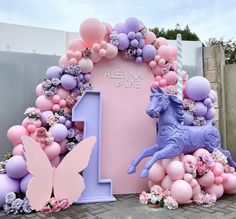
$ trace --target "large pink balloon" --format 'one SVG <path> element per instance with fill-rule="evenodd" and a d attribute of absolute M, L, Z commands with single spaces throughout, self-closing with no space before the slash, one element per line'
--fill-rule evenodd
<path fill-rule="evenodd" d="M 161 164 L 158 163 L 154 163 L 154 164 L 149 171 L 149 174 L 148 179 L 154 182 L 158 182 L 162 180 L 163 179 L 165 175 L 165 171 L 163 167 L 162 168 Z"/>
<path fill-rule="evenodd" d="M 172 71 L 169 71 L 169 72 L 164 75 L 163 74 L 163 79 L 165 79 L 167 83 L 168 87 L 170 85 L 175 85 L 177 82 L 177 76 L 176 72 Z"/>
<path fill-rule="evenodd" d="M 90 46 L 94 43 L 99 43 L 104 39 L 105 35 L 105 28 L 103 24 L 98 20 L 94 18 L 90 18 L 85 20 L 84 20 L 80 26 L 80 34 L 82 38 L 88 46 Z"/>
<path fill-rule="evenodd" d="M 39 96 L 44 94 L 44 91 L 41 83 L 37 85 L 36 90 L 36 95 Z"/>
<path fill-rule="evenodd" d="M 44 150 L 44 151 L 47 155 L 50 161 L 51 160 L 52 160 L 59 156 L 61 150 L 60 146 L 57 142 L 53 142 L 52 144 L 45 147 Z"/>
<path fill-rule="evenodd" d="M 171 161 L 167 167 L 167 173 L 172 180 L 183 179 L 185 172 L 185 170 L 182 162 L 180 161 L 172 161 L 172 163 Z"/>
<path fill-rule="evenodd" d="M 170 189 L 173 182 L 169 176 L 167 174 L 161 182 L 161 186 L 164 190 L 169 189 Z"/>
<path fill-rule="evenodd" d="M 23 126 L 19 125 L 15 125 L 8 129 L 7 133 L 7 137 L 10 142 L 14 145 L 22 144 L 21 143 L 21 137 L 25 135 L 28 136 L 29 134 L 25 128 Z"/>
<path fill-rule="evenodd" d="M 85 50 L 87 46 L 86 45 L 84 41 L 80 39 L 73 39 L 69 41 L 68 46 L 68 50 L 70 50 L 74 52 L 78 51 L 82 52 L 81 51 Z"/>
<path fill-rule="evenodd" d="M 171 57 L 175 59 L 177 59 L 177 47 L 175 46 L 171 46 Z"/>
<path fill-rule="evenodd" d="M 158 50 L 158 55 L 159 55 L 161 59 L 168 60 L 170 59 L 172 52 L 172 51 L 171 47 L 164 45 L 162 45 Z"/>
<path fill-rule="evenodd" d="M 227 180 L 222 183 L 224 184 L 222 184 L 224 188 L 225 192 L 225 193 L 230 194 L 236 194 L 236 175 L 229 173 L 227 173 Z"/>
<path fill-rule="evenodd" d="M 156 36 L 153 32 L 149 31 L 148 31 L 145 37 L 145 44 L 151 44 L 155 42 Z"/>
<path fill-rule="evenodd" d="M 195 157 L 192 155 L 187 154 L 186 156 L 185 154 L 181 160 L 183 163 L 189 161 L 193 163 L 195 166 L 197 163 L 197 161 L 196 157 Z"/>
<path fill-rule="evenodd" d="M 46 111 L 50 111 L 51 110 L 53 105 L 52 101 L 45 96 L 46 95 L 42 95 L 38 97 L 35 102 L 36 107 L 42 112 Z"/>
<path fill-rule="evenodd" d="M 109 43 L 107 43 L 106 49 L 106 53 L 105 57 L 109 59 L 112 59 L 116 57 L 118 53 L 118 48 L 115 46 Z"/>
<path fill-rule="evenodd" d="M 203 155 L 204 154 L 205 154 L 210 157 L 211 156 L 210 153 L 205 149 L 201 148 L 197 150 L 193 153 L 193 156 L 197 158 L 198 161 L 199 159 L 199 157 Z"/>
<path fill-rule="evenodd" d="M 193 192 L 192 187 L 191 188 L 190 184 L 183 180 L 178 180 L 174 182 L 171 187 L 171 191 L 172 195 L 176 200 L 179 204 L 184 204 L 189 202 L 192 196 Z"/>
<path fill-rule="evenodd" d="M 88 73 L 92 71 L 93 67 L 93 63 L 91 59 L 87 58 L 82 58 L 78 63 L 78 65 L 82 73 Z"/>
<path fill-rule="evenodd" d="M 214 182 L 214 175 L 212 171 L 210 169 L 207 173 L 200 178 L 198 179 L 198 183 L 202 186 L 207 187 L 211 186 Z"/>
<path fill-rule="evenodd" d="M 205 188 L 205 190 L 207 193 L 214 194 L 216 195 L 217 199 L 221 197 L 222 197 L 223 193 L 224 193 L 224 189 L 222 185 L 222 184 L 217 185 L 215 184 L 214 184 L 209 187 Z"/>
<path fill-rule="evenodd" d="M 201 188 L 199 184 L 198 184 L 192 188 L 193 190 L 193 197 L 201 192 Z"/>
<path fill-rule="evenodd" d="M 166 39 L 162 37 L 158 37 L 155 41 L 157 43 L 161 46 L 164 45 L 168 45 L 167 40 Z"/>

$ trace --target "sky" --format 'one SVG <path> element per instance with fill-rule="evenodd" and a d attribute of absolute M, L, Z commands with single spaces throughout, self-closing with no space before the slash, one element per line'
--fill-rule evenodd
<path fill-rule="evenodd" d="M 53 29 L 64 30 L 70 32 L 78 32 L 80 23 L 85 19 L 91 17 L 114 24 L 122 22 L 128 17 L 136 17 L 144 23 L 149 28 L 153 27 L 166 28 L 174 28 L 178 22 L 182 28 L 189 24 L 191 31 L 197 34 L 202 42 L 206 42 L 210 37 L 214 37 L 218 38 L 222 37 L 226 40 L 231 39 L 236 40 L 236 0 L 135 0 L 60 0 L 0 0 L 0 22 L 10 23 L 38 27 Z"/>

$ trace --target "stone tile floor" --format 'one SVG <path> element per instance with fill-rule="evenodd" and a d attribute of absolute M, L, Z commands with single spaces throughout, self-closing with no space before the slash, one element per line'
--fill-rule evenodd
<path fill-rule="evenodd" d="M 181 206 L 175 210 L 171 210 L 160 208 L 151 208 L 145 205 L 139 204 L 138 199 L 138 195 L 116 195 L 117 200 L 116 202 L 84 204 L 76 205 L 71 206 L 69 209 L 56 213 L 50 214 L 34 213 L 27 215 L 12 215 L 8 216 L 1 212 L 0 213 L 0 218 L 9 218 L 32 219 L 39 219 L 43 218 L 48 219 L 77 219 L 75 218 L 84 219 L 100 219 L 98 218 L 107 219 L 159 219 L 183 219 L 188 218 L 195 219 L 236 219 L 236 195 L 232 196 L 226 195 L 216 202 L 216 204 L 210 207 L 197 206 L 192 204 Z"/>

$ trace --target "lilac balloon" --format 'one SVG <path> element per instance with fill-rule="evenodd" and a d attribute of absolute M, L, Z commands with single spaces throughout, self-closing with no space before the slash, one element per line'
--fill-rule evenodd
<path fill-rule="evenodd" d="M 78 82 L 77 88 L 78 87 L 79 88 L 83 87 L 83 82 Z"/>
<path fill-rule="evenodd" d="M 33 176 L 31 174 L 27 174 L 24 178 L 23 177 L 20 183 L 20 186 L 21 192 L 26 193 L 27 188 L 29 183 Z"/>
<path fill-rule="evenodd" d="M 89 82 L 91 78 L 91 74 L 86 74 L 85 73 L 84 78 L 87 82 Z"/>
<path fill-rule="evenodd" d="M 138 45 L 138 40 L 134 39 L 131 41 L 131 46 L 133 47 L 137 47 Z"/>
<path fill-rule="evenodd" d="M 60 116 L 59 118 L 59 122 L 63 124 L 65 123 L 66 119 L 64 116 Z"/>
<path fill-rule="evenodd" d="M 61 83 L 62 87 L 66 89 L 67 90 L 73 90 L 77 85 L 77 81 L 74 76 L 68 74 L 64 74 L 61 78 Z"/>
<path fill-rule="evenodd" d="M 138 32 L 140 28 L 140 24 L 138 19 L 133 17 L 130 17 L 126 19 L 124 25 L 126 33 L 128 33 L 132 31 L 136 33 L 137 32 Z"/>
<path fill-rule="evenodd" d="M 46 72 L 46 75 L 47 79 L 58 78 L 60 79 L 61 77 L 62 69 L 60 67 L 56 66 L 52 66 L 48 68 Z"/>
<path fill-rule="evenodd" d="M 214 108 L 209 108 L 206 114 L 204 115 L 207 120 L 213 119 L 215 115 L 215 111 Z"/>
<path fill-rule="evenodd" d="M 198 117 L 203 116 L 205 115 L 207 111 L 207 107 L 201 102 L 196 102 L 195 104 L 195 108 L 194 115 L 196 116 L 200 116 Z"/>
<path fill-rule="evenodd" d="M 25 159 L 20 155 L 16 155 L 7 160 L 7 162 L 5 168 L 6 172 L 8 176 L 15 179 L 19 179 L 23 177 L 28 173 Z"/>
<path fill-rule="evenodd" d="M 145 45 L 145 40 L 143 39 L 138 40 L 139 44 L 138 42 L 138 48 L 143 48 Z"/>
<path fill-rule="evenodd" d="M 137 32 L 135 35 L 135 38 L 138 40 L 142 39 L 143 37 L 141 32 Z"/>
<path fill-rule="evenodd" d="M 192 125 L 192 123 L 194 119 L 193 115 L 190 114 L 185 111 L 184 112 L 184 125 L 190 125 L 188 126 Z"/>
<path fill-rule="evenodd" d="M 152 60 L 153 60 L 156 55 L 156 50 L 154 46 L 152 45 L 145 45 L 142 49 L 142 56 L 143 60 L 148 62 Z"/>
<path fill-rule="evenodd" d="M 45 111 L 41 113 L 40 119 L 42 123 L 43 126 L 46 126 L 46 122 L 49 116 L 53 116 L 53 112 L 51 111 Z"/>
<path fill-rule="evenodd" d="M 128 38 L 127 34 L 123 33 L 120 33 L 118 37 L 119 37 L 119 42 L 118 47 L 120 50 L 124 50 L 128 48 L 130 44 L 129 38 Z"/>
<path fill-rule="evenodd" d="M 59 123 L 57 124 L 56 124 L 50 127 L 49 131 L 53 136 L 55 141 L 59 143 L 63 141 L 67 136 L 68 135 L 68 131 L 65 125 Z"/>
<path fill-rule="evenodd" d="M 142 63 L 143 59 L 142 61 L 142 57 L 138 57 L 135 59 L 136 63 Z"/>
<path fill-rule="evenodd" d="M 211 99 L 212 103 L 215 103 L 217 99 L 217 95 L 216 91 L 212 90 L 210 90 L 209 97 Z"/>
<path fill-rule="evenodd" d="M 72 126 L 72 122 L 70 120 L 66 120 L 65 125 L 67 128 L 71 128 Z"/>
<path fill-rule="evenodd" d="M 128 38 L 132 40 L 135 39 L 135 35 L 136 36 L 134 32 L 132 31 L 128 33 Z"/>
<path fill-rule="evenodd" d="M 210 82 L 205 78 L 201 76 L 196 76 L 191 78 L 187 81 L 186 88 L 186 93 L 187 97 L 193 100 L 198 101 L 204 100 L 209 94 L 211 89 Z"/>
<path fill-rule="evenodd" d="M 2 208 L 5 203 L 5 195 L 10 192 L 14 192 L 19 193 L 20 191 L 19 180 L 16 180 L 11 178 L 6 174 L 0 174 L 0 208 Z"/>
<path fill-rule="evenodd" d="M 117 23 L 114 27 L 114 31 L 116 31 L 118 33 L 125 33 L 125 28 L 123 23 Z"/>
<path fill-rule="evenodd" d="M 137 52 L 137 56 L 141 56 L 142 54 L 142 49 L 138 48 L 136 52 Z"/>
<path fill-rule="evenodd" d="M 206 98 L 205 100 L 204 98 L 204 104 L 207 106 L 211 105 L 212 101 L 210 98 Z"/>

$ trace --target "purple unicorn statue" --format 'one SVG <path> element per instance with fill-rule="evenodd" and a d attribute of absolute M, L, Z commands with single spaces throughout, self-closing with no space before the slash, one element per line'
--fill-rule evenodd
<path fill-rule="evenodd" d="M 156 143 L 152 146 L 146 148 L 142 150 L 138 156 L 133 160 L 128 170 L 129 174 L 136 172 L 136 167 L 144 157 L 152 156 L 146 163 L 141 173 L 140 177 L 147 177 L 150 169 L 155 162 L 162 159 L 170 158 L 178 156 L 182 153 L 191 153 L 195 151 L 200 148 L 204 148 L 211 152 L 215 149 L 217 149 L 223 153 L 227 157 L 228 161 L 231 166 L 236 167 L 236 162 L 233 160 L 229 151 L 225 150 L 221 147 L 221 142 L 219 133 L 218 129 L 213 126 L 211 121 L 207 122 L 207 124 L 203 126 L 189 126 L 183 125 L 184 118 L 183 109 L 183 103 L 178 97 L 164 93 L 160 88 L 156 89 L 158 90 L 152 89 L 152 94 L 150 98 L 150 104 L 147 110 L 148 115 L 153 118 L 158 118 L 158 133 Z"/>

